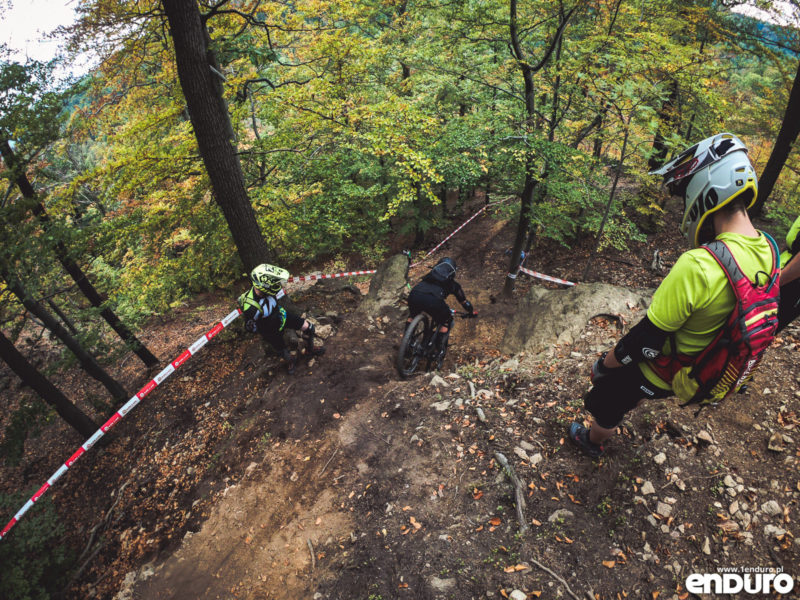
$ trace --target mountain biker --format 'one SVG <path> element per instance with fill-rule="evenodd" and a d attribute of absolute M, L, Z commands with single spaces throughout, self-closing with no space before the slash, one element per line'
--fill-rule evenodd
<path fill-rule="evenodd" d="M 800 234 L 800 217 L 799 215 L 789 230 L 786 238 L 787 250 L 781 254 L 780 299 L 778 315 L 778 331 L 782 330 L 800 314 L 800 257 Z"/>
<path fill-rule="evenodd" d="M 603 443 L 612 436 L 625 414 L 637 406 L 643 398 L 655 399 L 678 395 L 683 399 L 683 374 L 680 370 L 670 382 L 656 374 L 654 358 L 673 355 L 670 339 L 674 339 L 677 353 L 695 357 L 708 346 L 733 309 L 736 296 L 724 272 L 710 252 L 698 246 L 715 239 L 724 241 L 744 274 L 752 282 L 773 272 L 774 263 L 773 252 L 768 238 L 753 227 L 746 210 L 756 201 L 757 179 L 743 143 L 732 134 L 717 134 L 688 149 L 654 173 L 662 175 L 670 193 L 684 199 L 684 214 L 680 229 L 694 249 L 683 253 L 657 289 L 645 317 L 626 334 L 612 350 L 602 355 L 592 366 L 592 387 L 584 399 L 585 407 L 594 419 L 589 429 L 576 421 L 568 428 L 569 438 L 582 452 L 594 458 L 604 454 Z"/>
<path fill-rule="evenodd" d="M 474 316 L 478 315 L 473 306 L 467 299 L 460 284 L 455 279 L 457 267 L 453 259 L 446 257 L 439 260 L 429 273 L 411 290 L 408 299 L 410 314 L 406 323 L 406 329 L 415 316 L 423 312 L 428 313 L 439 326 L 435 339 L 435 348 L 440 353 L 444 350 L 450 329 L 453 324 L 453 317 L 450 309 L 445 300 L 450 294 L 454 295 L 464 309 Z"/>
<path fill-rule="evenodd" d="M 288 349 L 282 334 L 286 328 L 300 331 L 306 346 L 306 355 L 320 355 L 324 353 L 324 348 L 314 348 L 313 343 L 315 332 L 314 324 L 286 310 L 277 304 L 277 300 L 285 295 L 282 288 L 290 276 L 287 270 L 269 264 L 262 264 L 255 267 L 250 274 L 252 287 L 238 298 L 238 302 L 243 312 L 246 330 L 257 333 L 277 351 L 286 362 L 288 374 L 294 374 L 297 358 Z"/>

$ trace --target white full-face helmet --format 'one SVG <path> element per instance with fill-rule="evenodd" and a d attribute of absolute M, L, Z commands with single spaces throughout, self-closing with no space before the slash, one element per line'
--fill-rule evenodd
<path fill-rule="evenodd" d="M 684 200 L 684 212 L 680 230 L 694 248 L 709 240 L 700 240 L 700 232 L 708 216 L 737 198 L 742 198 L 746 208 L 750 208 L 756 201 L 758 188 L 757 179 L 754 169 L 748 158 L 746 147 L 739 138 L 729 133 L 721 133 L 704 140 L 689 148 L 651 174 L 662 175 L 666 186 L 672 194 L 682 196 Z"/>

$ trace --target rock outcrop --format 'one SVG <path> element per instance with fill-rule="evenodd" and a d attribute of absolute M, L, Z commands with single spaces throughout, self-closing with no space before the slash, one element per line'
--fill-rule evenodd
<path fill-rule="evenodd" d="M 627 288 L 600 283 L 590 283 L 575 286 L 565 290 L 554 290 L 536 286 L 532 287 L 521 303 L 504 336 L 502 351 L 507 354 L 516 354 L 524 351 L 529 354 L 537 354 L 556 344 L 571 344 L 586 326 L 588 319 L 601 314 L 622 315 L 627 323 L 634 324 L 643 316 L 652 296 L 653 290 Z"/>
<path fill-rule="evenodd" d="M 369 291 L 359 307 L 359 312 L 371 316 L 378 316 L 384 308 L 397 304 L 406 288 L 409 263 L 408 257 L 402 253 L 391 257 L 380 265 L 370 281 Z"/>

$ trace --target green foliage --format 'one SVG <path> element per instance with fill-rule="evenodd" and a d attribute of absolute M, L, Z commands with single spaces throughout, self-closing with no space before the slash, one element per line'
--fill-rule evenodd
<path fill-rule="evenodd" d="M 235 142 L 259 226 L 282 263 L 361 256 L 365 267 L 381 259 L 396 235 L 416 235 L 449 222 L 442 199 L 479 189 L 496 199 L 520 196 L 528 164 L 538 184 L 530 223 L 539 236 L 569 247 L 577 238 L 596 235 L 604 216 L 615 164 L 623 163 L 626 184 L 613 203 L 599 246 L 620 249 L 643 237 L 635 221 L 653 231 L 664 219 L 656 197 L 626 192 L 646 172 L 657 136 L 669 153 L 702 136 L 727 129 L 745 136 L 753 158 L 762 165 L 781 120 L 795 57 L 758 40 L 764 29 L 715 3 L 644 2 L 580 5 L 550 58 L 534 76 L 533 112 L 528 114 L 519 66 L 510 52 L 508 3 L 499 0 L 421 5 L 410 3 L 353 3 L 342 0 L 302 0 L 291 5 L 260 3 L 249 21 L 225 10 L 209 18 L 211 46 L 225 78 L 223 90 L 236 136 Z M 209 187 L 177 80 L 172 49 L 159 20 L 140 13 L 138 2 L 85 2 L 71 42 L 105 51 L 105 64 L 75 86 L 67 100 L 41 84 L 48 65 L 5 63 L 0 86 L 23 91 L 0 98 L 20 140 L 62 134 L 32 166 L 53 224 L 52 235 L 91 254 L 90 270 L 123 318 L 133 323 L 168 310 L 202 290 L 230 285 L 242 272 L 233 241 Z M 521 51 L 535 64 L 552 42 L 557 14 L 552 2 L 529 0 L 518 5 Z M 43 293 L 57 288 L 62 278 L 50 260 L 33 266 L 25 261 L 43 241 L 27 234 L 13 259 L 36 279 Z M 767 211 L 786 220 L 796 209 L 796 157 L 793 171 L 786 169 Z M 774 28 L 766 37 L 787 47 L 797 43 L 796 33 Z M 520 208 L 511 201 L 499 214 L 516 218 Z M 65 106 L 70 113 L 66 132 L 59 129 Z M 626 156 L 620 156 L 624 135 L 630 136 Z M 91 342 L 103 350 L 101 335 Z M 83 321 L 73 306 L 69 315 Z M 20 115 L 43 115 L 34 121 Z"/>
<path fill-rule="evenodd" d="M 30 434 L 37 435 L 44 417 L 49 414 L 45 404 L 37 400 L 25 401 L 11 415 L 10 421 L 4 431 L 3 440 L 0 444 L 0 454 L 7 464 L 13 466 L 18 465 L 23 455 L 25 441 Z"/>
<path fill-rule="evenodd" d="M 9 600 L 48 600 L 55 597 L 61 590 L 66 580 L 67 575 L 74 562 L 73 554 L 59 542 L 64 529 L 49 499 L 43 498 L 38 501 L 0 543 L 0 563 L 3 567 L 3 575 L 0 579 L 0 597 Z M 11 515 L 36 491 L 33 489 L 26 492 L 8 495 L 0 493 L 0 514 Z"/>

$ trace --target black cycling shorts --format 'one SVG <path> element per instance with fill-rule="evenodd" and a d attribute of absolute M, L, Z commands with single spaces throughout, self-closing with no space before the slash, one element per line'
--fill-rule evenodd
<path fill-rule="evenodd" d="M 615 429 L 623 419 L 626 413 L 635 408 L 642 399 L 655 399 L 664 398 L 674 395 L 672 391 L 662 389 L 649 382 L 635 363 L 631 365 L 612 369 L 607 375 L 599 380 L 586 395 L 584 401 L 585 408 L 591 413 L 598 425 L 607 429 Z"/>
<path fill-rule="evenodd" d="M 449 307 L 445 301 L 436 295 L 420 291 L 413 289 L 408 298 L 411 319 L 422 312 L 429 314 L 437 324 L 450 327 L 452 322 L 452 315 Z"/>
<path fill-rule="evenodd" d="M 285 321 L 281 328 L 283 318 L 280 307 L 276 307 L 269 316 L 256 321 L 257 332 L 279 353 L 286 348 L 286 344 L 283 335 L 286 330 L 300 330 L 304 324 L 304 319 L 288 311 L 284 311 L 285 317 Z"/>

